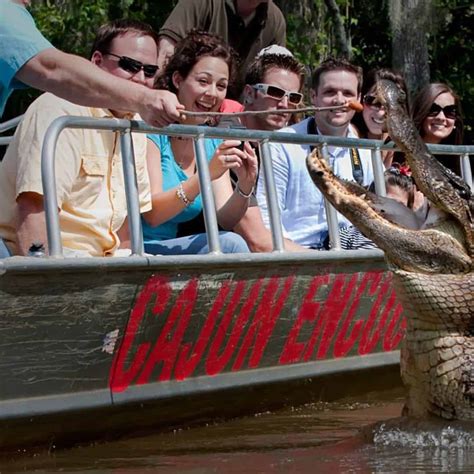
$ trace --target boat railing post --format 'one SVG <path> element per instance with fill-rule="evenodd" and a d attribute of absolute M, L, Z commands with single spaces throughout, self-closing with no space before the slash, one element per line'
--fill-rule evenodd
<path fill-rule="evenodd" d="M 63 253 L 59 221 L 59 212 L 56 187 L 55 166 L 55 161 L 56 147 L 59 135 L 72 119 L 63 116 L 55 119 L 48 128 L 43 141 L 41 161 L 41 172 L 43 187 L 44 205 L 48 243 L 48 252 L 50 257 L 62 257 Z"/>
<path fill-rule="evenodd" d="M 24 115 L 24 114 L 18 116 L 4 122 L 0 123 L 0 133 L 3 133 L 7 131 L 16 127 L 21 121 Z"/>
<path fill-rule="evenodd" d="M 264 180 L 267 204 L 274 252 L 284 252 L 284 247 L 283 234 L 282 229 L 280 211 L 277 198 L 270 147 L 267 138 L 259 143 L 259 149 L 261 160 L 261 165 L 264 175 Z"/>
<path fill-rule="evenodd" d="M 382 196 L 386 196 L 386 189 L 384 175 L 384 168 L 380 146 L 377 146 L 371 150 L 371 156 L 372 164 L 374 175 L 375 191 L 378 195 Z"/>
<path fill-rule="evenodd" d="M 461 173 L 462 177 L 466 183 L 470 186 L 471 189 L 474 189 L 473 186 L 473 180 L 472 171 L 470 163 L 470 158 L 468 153 L 465 153 L 460 156 L 461 164 Z"/>
<path fill-rule="evenodd" d="M 336 209 L 324 198 L 325 208 L 327 220 L 328 230 L 331 250 L 340 250 L 341 248 L 339 230 L 338 218 Z M 329 154 L 328 147 L 327 143 L 323 143 L 320 147 L 321 155 L 328 165 L 330 165 L 330 159 Z"/>
<path fill-rule="evenodd" d="M 209 253 L 214 254 L 220 254 L 221 252 L 215 202 L 212 187 L 212 183 L 210 177 L 208 162 L 206 156 L 205 144 L 203 135 L 198 135 L 194 140 L 194 146 L 196 158 L 197 169 L 203 206 L 203 211 L 205 222 L 206 232 L 208 243 Z"/>
<path fill-rule="evenodd" d="M 0 123 L 0 134 L 10 130 L 18 126 L 21 121 L 24 115 L 20 115 L 7 121 Z M 10 136 L 6 136 L 0 137 L 0 146 L 8 146 L 11 142 L 13 138 L 13 135 L 8 135 Z"/>
<path fill-rule="evenodd" d="M 140 214 L 139 194 L 137 181 L 135 160 L 133 146 L 133 142 L 130 127 L 120 131 L 120 143 L 124 178 L 124 182 L 130 234 L 132 255 L 137 255 L 142 256 L 144 253 L 144 248 L 143 235 Z"/>

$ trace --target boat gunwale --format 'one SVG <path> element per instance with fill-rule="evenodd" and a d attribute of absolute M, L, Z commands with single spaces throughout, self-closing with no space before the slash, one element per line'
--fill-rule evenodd
<path fill-rule="evenodd" d="M 343 250 L 304 252 L 282 252 L 238 254 L 212 254 L 179 256 L 181 255 L 163 256 L 97 257 L 72 258 L 52 257 L 12 257 L 0 260 L 0 275 L 50 271 L 65 272 L 85 272 L 101 268 L 105 271 L 136 270 L 165 270 L 178 269 L 183 270 L 198 267 L 202 273 L 224 266 L 242 267 L 255 266 L 263 266 L 271 264 L 287 265 L 316 263 L 321 265 L 328 264 L 375 263 L 377 267 L 386 268 L 383 252 L 377 248 L 369 250 Z"/>

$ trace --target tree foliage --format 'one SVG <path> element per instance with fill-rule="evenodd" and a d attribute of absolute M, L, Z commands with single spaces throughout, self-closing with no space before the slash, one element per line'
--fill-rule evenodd
<path fill-rule="evenodd" d="M 447 82 L 460 95 L 465 117 L 466 132 L 465 143 L 473 143 L 474 133 L 474 45 L 472 40 L 473 36 L 474 16 L 474 5 L 471 0 L 436 0 L 437 13 L 432 37 L 429 43 L 431 74 L 431 81 Z"/>
<path fill-rule="evenodd" d="M 288 46 L 302 62 L 312 69 L 322 60 L 331 55 L 346 55 L 367 70 L 374 67 L 391 67 L 396 57 L 392 52 L 393 35 L 391 30 L 390 5 L 394 0 L 294 0 L 275 0 L 284 13 L 287 23 Z M 66 51 L 87 56 L 97 28 L 107 20 L 128 17 L 148 22 L 158 30 L 178 0 L 162 0 L 158 2 L 149 0 L 35 0 L 31 10 L 39 28 L 54 45 Z M 421 27 L 427 39 L 430 80 L 448 82 L 460 94 L 464 106 L 468 131 L 468 143 L 472 142 L 472 128 L 474 120 L 474 98 L 472 29 L 474 16 L 474 7 L 471 0 L 418 0 L 419 3 L 429 3 L 433 12 Z M 9 102 L 4 118 L 14 116 L 21 112 L 37 93 L 30 91 L 16 94 Z M 403 16 L 404 23 L 415 22 L 420 19 L 412 16 Z M 397 0 L 410 3 L 414 0 Z"/>
<path fill-rule="evenodd" d="M 298 58 L 312 69 L 322 60 L 331 55 L 346 55 L 345 50 L 336 39 L 342 35 L 334 30 L 342 23 L 347 43 L 346 47 L 351 48 L 351 60 L 360 65 L 366 70 L 377 67 L 391 67 L 402 69 L 407 76 L 407 81 L 414 93 L 419 87 L 421 83 L 429 81 L 447 82 L 461 96 L 465 118 L 466 133 L 465 142 L 472 143 L 474 136 L 474 75 L 473 32 L 474 6 L 471 0 L 397 0 L 407 6 L 418 2 L 424 11 L 423 18 L 416 14 L 402 15 L 402 34 L 395 42 L 391 26 L 391 0 L 381 0 L 377 2 L 370 0 L 339 0 L 326 1 L 318 0 L 275 0 L 285 13 L 289 48 L 296 53 Z M 423 52 L 424 69 L 420 74 L 414 64 L 410 65 L 407 58 L 400 57 L 400 45 L 404 46 L 408 39 L 410 27 L 427 46 L 427 51 Z M 334 8 L 328 9 L 328 3 L 337 3 L 339 13 Z M 339 15 L 336 21 L 333 15 Z"/>

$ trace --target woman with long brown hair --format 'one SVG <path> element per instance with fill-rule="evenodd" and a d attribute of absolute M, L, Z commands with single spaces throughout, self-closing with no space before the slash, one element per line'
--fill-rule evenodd
<path fill-rule="evenodd" d="M 200 214 L 202 207 L 193 141 L 191 137 L 172 137 L 157 134 L 148 136 L 147 160 L 150 179 L 153 209 L 143 215 L 143 227 L 146 252 L 154 254 L 192 254 L 208 252 L 206 235 L 203 228 L 184 233 L 180 232 L 180 226 L 194 220 Z M 185 116 L 180 123 L 191 125 L 205 125 L 205 113 L 219 110 L 234 75 L 235 65 L 233 51 L 219 37 L 202 31 L 191 31 L 177 46 L 164 71 L 156 80 L 155 87 L 169 90 L 175 93 L 187 111 L 203 113 L 203 117 Z M 256 182 L 257 170 L 257 159 L 254 151 L 246 141 L 240 150 L 240 140 L 227 140 L 205 139 L 205 147 L 216 204 L 216 212 L 219 225 L 224 229 L 232 229 L 245 213 Z M 223 253 L 248 252 L 248 247 L 240 236 L 232 232 L 220 232 L 220 239 Z M 228 170 L 234 170 L 238 180 L 233 191 Z"/>
<path fill-rule="evenodd" d="M 412 103 L 411 114 L 414 122 L 419 132 L 425 143 L 432 144 L 446 144 L 459 145 L 463 143 L 463 136 L 464 128 L 460 98 L 451 87 L 443 83 L 431 83 L 422 88 Z M 445 166 L 461 176 L 460 158 L 456 155 L 436 155 L 437 159 Z"/>
<path fill-rule="evenodd" d="M 407 93 L 406 85 L 402 76 L 398 73 L 389 69 L 383 68 L 371 69 L 364 78 L 361 91 L 361 95 L 363 107 L 363 111 L 355 115 L 352 124 L 357 128 L 358 134 L 361 138 L 377 140 L 389 140 L 388 133 L 385 126 L 385 109 L 378 99 L 376 92 L 376 83 L 378 79 L 387 79 L 394 82 L 403 90 Z M 382 156 L 385 168 L 390 168 L 394 157 L 394 152 L 390 150 L 382 151 Z"/>

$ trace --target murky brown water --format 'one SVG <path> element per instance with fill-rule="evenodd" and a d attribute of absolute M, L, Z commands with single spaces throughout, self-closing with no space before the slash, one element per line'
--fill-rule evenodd
<path fill-rule="evenodd" d="M 319 403 L 227 421 L 206 426 L 153 435 L 145 437 L 100 444 L 49 453 L 26 452 L 0 461 L 0 472 L 55 473 L 132 474 L 145 472 L 202 474 L 218 472 L 229 473 L 335 473 L 442 472 L 474 472 L 474 452 L 469 434 L 446 428 L 439 432 L 419 431 L 415 433 L 404 433 L 396 429 L 381 429 L 378 433 L 378 444 L 367 443 L 359 433 L 361 427 L 398 416 L 402 406 L 400 393 L 391 392 L 355 402 L 350 400 L 336 403 Z"/>

